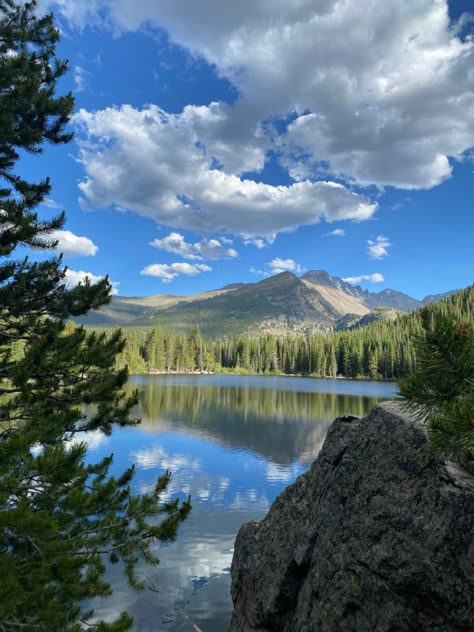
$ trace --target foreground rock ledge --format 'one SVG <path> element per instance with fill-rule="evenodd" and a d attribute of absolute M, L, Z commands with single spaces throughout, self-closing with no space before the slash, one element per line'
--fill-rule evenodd
<path fill-rule="evenodd" d="M 244 524 L 238 533 L 232 567 L 232 594 L 234 610 L 228 632 L 406 632 L 410 631 L 469 632 L 474 631 L 474 479 L 455 467 L 442 463 L 429 451 L 424 429 L 394 403 L 388 402 L 378 406 L 365 418 L 341 417 L 331 427 L 319 457 L 308 472 L 301 476 L 278 497 L 263 521 Z"/>

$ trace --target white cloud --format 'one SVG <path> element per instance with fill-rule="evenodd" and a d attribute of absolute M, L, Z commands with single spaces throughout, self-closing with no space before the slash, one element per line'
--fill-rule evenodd
<path fill-rule="evenodd" d="M 358 284 L 365 281 L 372 283 L 379 283 L 384 281 L 383 275 L 379 273 L 373 273 L 375 274 L 343 278 L 343 282 L 344 281 L 351 284 Z"/>
<path fill-rule="evenodd" d="M 243 243 L 247 246 L 250 245 L 254 245 L 257 249 L 262 249 L 272 244 L 276 240 L 276 235 L 270 235 L 264 238 L 266 239 L 256 238 L 251 238 L 245 239 Z"/>
<path fill-rule="evenodd" d="M 257 143 L 259 127 L 265 120 L 264 135 L 281 154 L 281 160 L 296 180 L 337 174 L 349 181 L 361 184 L 391 185 L 408 189 L 431 188 L 451 176 L 450 158 L 458 159 L 474 145 L 474 96 L 472 90 L 472 68 L 474 64 L 474 42 L 472 38 L 461 38 L 459 28 L 449 22 L 448 0 L 356 0 L 311 2 L 307 0 L 244 0 L 240 2 L 142 0 L 58 0 L 59 10 L 71 21 L 81 26 L 99 22 L 117 31 L 130 31 L 152 26 L 167 29 L 172 40 L 215 66 L 219 75 L 228 78 L 238 90 L 241 99 L 227 117 L 232 118 L 235 134 L 233 139 L 227 127 L 225 145 L 219 149 L 217 137 L 213 139 L 214 150 L 230 163 L 234 143 L 247 148 L 246 162 L 262 163 L 265 145 Z M 285 119 L 290 116 L 292 121 L 286 133 L 267 123 L 273 118 Z"/>
<path fill-rule="evenodd" d="M 78 236 L 67 230 L 56 230 L 51 235 L 52 239 L 58 242 L 56 249 L 67 257 L 86 256 L 93 256 L 97 253 L 98 248 L 89 238 Z"/>
<path fill-rule="evenodd" d="M 239 255 L 234 248 L 226 248 L 222 245 L 223 239 L 220 241 L 216 239 L 204 239 L 193 244 L 185 242 L 184 236 L 179 233 L 173 232 L 162 239 L 156 239 L 149 244 L 153 246 L 171 253 L 180 255 L 184 258 L 192 260 L 197 260 L 210 259 L 215 260 L 225 258 L 234 258 Z"/>
<path fill-rule="evenodd" d="M 46 198 L 42 203 L 42 205 L 52 209 L 61 209 L 64 207 L 58 203 L 54 200 L 50 198 Z"/>
<path fill-rule="evenodd" d="M 261 249 L 265 248 L 266 244 L 265 240 L 257 238 L 253 239 L 248 239 L 244 240 L 244 244 L 247 245 L 253 245 L 259 249 Z"/>
<path fill-rule="evenodd" d="M 85 198 L 84 204 L 92 208 L 113 206 L 135 211 L 167 226 L 204 233 L 231 233 L 247 238 L 256 237 L 273 239 L 276 233 L 319 222 L 323 219 L 329 222 L 345 219 L 358 221 L 370 218 L 377 209 L 377 204 L 333 181 L 304 181 L 285 186 L 273 186 L 240 177 L 240 170 L 254 169 L 255 150 L 263 166 L 263 152 L 255 148 L 250 141 L 247 145 L 240 139 L 215 141 L 213 126 L 220 124 L 227 115 L 220 104 L 212 104 L 208 107 L 187 106 L 181 114 L 170 114 L 153 105 L 140 111 L 126 105 L 119 109 L 111 108 L 93 113 L 81 109 L 74 119 L 88 140 L 82 142 L 80 158 L 87 175 L 80 188 Z"/>
<path fill-rule="evenodd" d="M 375 240 L 368 240 L 369 247 L 368 248 L 368 253 L 370 258 L 377 259 L 381 259 L 389 254 L 387 249 L 391 246 L 389 239 L 382 235 L 378 235 Z"/>
<path fill-rule="evenodd" d="M 88 81 L 88 77 L 90 73 L 81 66 L 75 65 L 74 69 L 74 73 L 75 91 L 78 92 L 82 92 L 86 90 Z"/>
<path fill-rule="evenodd" d="M 266 278 L 270 276 L 278 274 L 282 272 L 290 271 L 296 274 L 303 273 L 306 269 L 292 259 L 288 259 L 284 260 L 278 257 L 269 262 L 264 264 L 269 268 L 269 270 L 254 268 L 256 267 L 252 267 L 248 270 L 252 273 Z"/>
<path fill-rule="evenodd" d="M 284 260 L 280 258 L 275 258 L 271 262 L 264 264 L 270 267 L 272 274 L 278 274 L 285 271 L 289 271 L 295 273 L 302 273 L 305 269 L 300 265 L 293 260 L 289 259 Z"/>
<path fill-rule="evenodd" d="M 153 264 L 148 266 L 141 271 L 140 274 L 161 278 L 163 283 L 170 283 L 175 278 L 180 275 L 194 276 L 203 272 L 207 272 L 212 271 L 212 268 L 203 264 L 191 264 L 183 262 L 178 262 L 170 264 Z"/>
<path fill-rule="evenodd" d="M 85 281 L 86 277 L 88 278 L 91 283 L 95 283 L 104 278 L 103 276 L 98 276 L 93 274 L 89 272 L 81 271 L 76 271 L 68 269 L 66 272 L 66 280 L 69 286 L 74 286 Z"/>
<path fill-rule="evenodd" d="M 322 236 L 326 236 L 346 236 L 346 233 L 344 229 L 336 229 L 332 231 Z"/>
<path fill-rule="evenodd" d="M 83 271 L 76 271 L 68 269 L 66 271 L 66 283 L 71 287 L 75 286 L 80 283 L 84 282 L 87 277 L 90 282 L 94 284 L 103 279 L 105 275 L 101 276 L 95 275 L 89 272 Z M 111 291 L 112 295 L 118 295 L 118 290 L 119 282 L 109 280 L 112 287 Z"/>
<path fill-rule="evenodd" d="M 265 270 L 259 269 L 252 266 L 253 267 L 249 268 L 249 272 L 256 275 L 265 277 L 266 278 L 270 276 L 271 276 L 269 272 Z"/>

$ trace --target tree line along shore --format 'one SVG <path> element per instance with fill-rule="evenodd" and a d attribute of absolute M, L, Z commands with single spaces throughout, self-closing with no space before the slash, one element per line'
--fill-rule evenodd
<path fill-rule="evenodd" d="M 153 327 L 143 330 L 123 329 L 127 344 L 117 358 L 117 368 L 128 367 L 130 373 L 138 374 L 155 373 L 203 373 L 226 372 L 262 374 L 302 375 L 320 377 L 383 380 L 396 380 L 412 372 L 416 367 L 416 340 L 422 333 L 421 310 L 416 310 L 390 321 L 378 321 L 363 327 L 350 330 L 302 335 L 242 335 L 212 339 L 203 337 L 197 325 L 187 334 L 178 334 L 160 327 Z M 474 321 L 474 286 L 470 286 L 447 299 L 423 308 L 424 312 L 433 317 L 437 314 L 449 315 L 453 320 L 465 322 Z"/>

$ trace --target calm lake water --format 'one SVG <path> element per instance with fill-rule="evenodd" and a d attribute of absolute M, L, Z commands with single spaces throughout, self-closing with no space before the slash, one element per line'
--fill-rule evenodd
<path fill-rule="evenodd" d="M 169 498 L 192 496 L 193 511 L 181 528 L 176 542 L 159 547 L 160 564 L 157 568 L 143 567 L 140 573 L 148 587 L 140 594 L 128 588 L 118 569 L 113 570 L 114 595 L 106 600 L 97 600 L 92 604 L 99 616 L 107 618 L 125 609 L 133 615 L 137 632 L 197 632 L 225 632 L 232 607 L 230 596 L 230 569 L 235 537 L 242 522 L 262 518 L 277 495 L 291 482 L 308 468 L 317 455 L 330 424 L 339 414 L 364 415 L 378 402 L 395 396 L 394 385 L 381 383 L 303 378 L 216 375 L 212 376 L 134 376 L 130 387 L 139 389 L 139 415 L 143 421 L 139 427 L 116 430 L 110 438 L 95 433 L 89 441 L 91 461 L 111 452 L 116 456 L 111 473 L 118 474 L 132 463 L 136 464 L 135 493 L 152 489 L 156 477 L 168 468 L 174 474 L 168 493 Z"/>

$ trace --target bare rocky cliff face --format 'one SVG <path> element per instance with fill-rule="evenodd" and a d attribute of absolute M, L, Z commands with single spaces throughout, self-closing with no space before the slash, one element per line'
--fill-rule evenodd
<path fill-rule="evenodd" d="M 232 568 L 232 594 L 234 610 L 228 632 L 472 632 L 474 628 L 474 479 L 457 468 L 441 462 L 429 451 L 424 428 L 400 410 L 397 404 L 388 402 L 376 407 L 366 418 L 345 417 L 337 419 L 331 427 L 319 457 L 310 469 L 278 497 L 263 521 L 244 524 L 237 537 Z"/>

